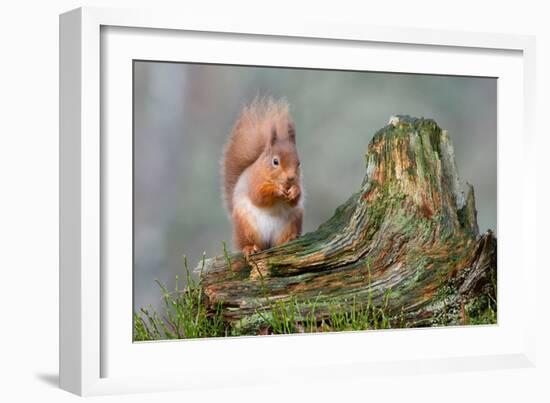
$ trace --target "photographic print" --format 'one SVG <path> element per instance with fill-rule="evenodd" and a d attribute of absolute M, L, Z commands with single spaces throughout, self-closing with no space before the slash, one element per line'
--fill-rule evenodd
<path fill-rule="evenodd" d="M 497 78 L 165 62 L 134 60 L 133 69 L 133 341 L 266 335 L 497 324 Z"/>

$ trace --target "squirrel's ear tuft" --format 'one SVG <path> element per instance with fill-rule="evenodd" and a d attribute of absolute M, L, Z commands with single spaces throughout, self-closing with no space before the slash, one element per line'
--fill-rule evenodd
<path fill-rule="evenodd" d="M 291 142 L 295 144 L 296 141 L 295 126 L 293 122 L 289 122 L 288 125 L 288 137 Z"/>
<path fill-rule="evenodd" d="M 277 134 L 276 127 L 277 126 L 273 125 L 271 130 L 270 143 L 269 141 L 270 146 L 272 146 L 276 143 L 277 139 Z"/>

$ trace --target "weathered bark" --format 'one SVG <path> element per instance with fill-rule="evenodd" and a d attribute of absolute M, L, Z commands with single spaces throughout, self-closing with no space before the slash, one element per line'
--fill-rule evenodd
<path fill-rule="evenodd" d="M 440 323 L 442 312 L 456 311 L 481 295 L 489 294 L 494 299 L 496 292 L 496 239 L 490 231 L 479 237 L 473 187 L 468 185 L 466 198 L 461 190 L 454 159 L 453 148 L 447 133 L 430 120 L 399 116 L 392 119 L 389 124 L 377 132 L 369 145 L 366 157 L 366 175 L 358 192 L 335 211 L 334 216 L 316 230 L 290 243 L 258 253 L 248 263 L 241 254 L 213 258 L 206 262 L 203 274 L 204 289 L 210 306 L 223 306 L 223 314 L 228 321 L 251 327 L 261 327 L 258 311 L 268 309 L 273 301 L 295 298 L 301 301 L 317 300 L 316 316 L 320 319 L 329 315 L 328 305 L 341 300 L 343 308 L 352 299 L 357 303 L 368 303 L 384 307 L 394 319 L 398 318 L 403 326 L 427 326 Z"/>

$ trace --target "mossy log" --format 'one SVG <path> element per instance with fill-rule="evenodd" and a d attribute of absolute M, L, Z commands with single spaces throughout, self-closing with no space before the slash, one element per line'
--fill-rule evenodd
<path fill-rule="evenodd" d="M 464 195 L 455 165 L 453 148 L 448 133 L 431 120 L 399 116 L 390 118 L 390 123 L 376 133 L 369 145 L 366 155 L 366 174 L 358 192 L 336 210 L 332 218 L 317 229 L 290 243 L 254 254 L 248 262 L 240 253 L 213 258 L 206 261 L 202 273 L 207 305 L 221 307 L 226 320 L 249 329 L 262 327 L 259 312 L 268 310 L 274 301 L 316 301 L 315 315 L 321 320 L 330 314 L 329 307 L 339 300 L 344 310 L 351 302 L 382 306 L 394 321 L 408 327 L 467 322 L 463 306 L 473 303 L 482 296 L 496 298 L 496 239 L 491 231 L 479 236 L 473 187 L 468 184 Z"/>

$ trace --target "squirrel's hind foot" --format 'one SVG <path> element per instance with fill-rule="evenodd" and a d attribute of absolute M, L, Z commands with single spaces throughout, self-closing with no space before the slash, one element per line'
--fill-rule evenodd
<path fill-rule="evenodd" d="M 256 253 L 260 251 L 261 249 L 256 245 L 247 245 L 242 248 L 242 252 L 246 259 L 248 259 L 251 255 Z"/>

